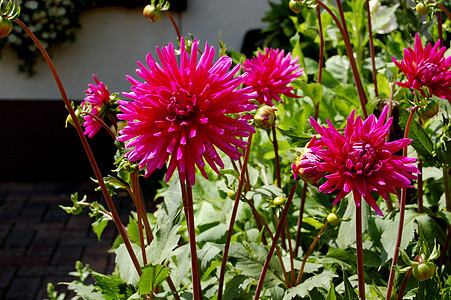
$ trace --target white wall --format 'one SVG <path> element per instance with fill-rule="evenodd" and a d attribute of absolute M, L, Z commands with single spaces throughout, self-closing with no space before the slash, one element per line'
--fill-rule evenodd
<path fill-rule="evenodd" d="M 142 17 L 142 9 L 130 9 L 118 7 L 105 7 L 84 12 L 81 18 L 82 29 L 77 32 L 76 42 L 52 48 L 50 52 L 70 99 L 77 100 L 83 99 L 85 90 L 90 82 L 93 82 L 91 74 L 96 74 L 99 79 L 107 84 L 110 91 L 115 92 L 130 91 L 130 84 L 125 78 L 126 74 L 135 75 L 136 61 L 144 61 L 146 54 L 150 52 L 155 55 L 155 46 L 164 46 L 171 42 L 176 42 L 176 35 L 168 17 L 164 15 L 158 23 L 152 23 Z M 199 39 L 203 49 L 205 40 L 217 48 L 218 43 L 218 34 L 221 30 L 221 39 L 229 47 L 239 50 L 244 36 L 247 30 L 264 27 L 261 19 L 269 7 L 267 0 L 188 0 L 188 11 L 173 14 L 181 29 L 182 36 L 187 36 L 189 32 Z M 54 100 L 61 98 L 48 68 L 42 60 L 37 65 L 37 74 L 30 78 L 17 72 L 18 61 L 13 51 L 5 46 L 0 61 L 0 99 L 15 100 L 32 100 L 37 99 Z"/>

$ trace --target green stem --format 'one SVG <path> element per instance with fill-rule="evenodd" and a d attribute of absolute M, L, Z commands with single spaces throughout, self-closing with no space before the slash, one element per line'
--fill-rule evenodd
<path fill-rule="evenodd" d="M 50 69 L 61 94 L 64 103 L 72 118 L 78 135 L 81 141 L 89 161 L 97 179 L 114 221 L 122 238 L 133 263 L 139 275 L 141 275 L 141 267 L 134 252 L 126 231 L 120 219 L 110 195 L 107 189 L 101 173 L 85 136 L 75 113 L 71 106 L 60 78 L 52 61 L 47 52 L 35 35 L 33 34 L 25 24 L 18 19 L 14 21 L 31 37 L 43 56 Z"/>
<path fill-rule="evenodd" d="M 308 184 L 307 182 L 304 182 L 303 193 L 302 191 L 301 202 L 299 212 L 298 220 L 297 225 L 297 231 L 295 247 L 295 253 L 297 256 L 299 252 L 300 240 L 301 232 L 303 217 L 304 209 L 305 205 L 306 195 Z"/>
<path fill-rule="evenodd" d="M 238 208 L 239 202 L 245 181 L 246 172 L 249 158 L 252 140 L 252 133 L 248 139 L 248 143 L 245 154 L 243 164 L 241 168 L 240 179 L 238 186 L 232 211 L 229 225 L 229 229 L 227 233 L 226 243 L 225 243 L 220 272 L 219 279 L 218 291 L 218 295 L 217 299 L 220 300 L 222 299 L 224 280 L 227 258 L 230 246 L 232 234 Z"/>
<path fill-rule="evenodd" d="M 191 257 L 192 277 L 193 285 L 193 300 L 199 300 L 202 298 L 202 294 L 200 282 L 200 275 L 198 262 L 197 255 L 197 250 L 195 238 L 195 228 L 193 210 L 193 206 L 192 191 L 191 186 L 187 180 L 187 184 L 180 180 L 182 194 L 182 198 L 187 225 L 188 229 L 189 241 Z"/>
<path fill-rule="evenodd" d="M 280 167 L 280 163 L 278 151 L 278 143 L 277 138 L 275 125 L 273 125 L 272 128 L 273 142 L 273 146 L 275 154 L 275 169 L 276 177 L 277 187 L 281 188 L 281 180 Z"/>
<path fill-rule="evenodd" d="M 375 52 L 373 38 L 372 28 L 371 15 L 369 3 L 369 0 L 366 0 L 367 19 L 368 23 L 369 43 L 371 57 L 372 67 L 372 75 L 374 86 L 375 98 L 379 98 L 378 88 L 377 81 L 377 73 L 375 61 Z"/>
<path fill-rule="evenodd" d="M 404 224 L 404 220 L 406 200 L 407 189 L 403 188 L 401 193 L 400 212 L 398 227 L 398 231 L 396 243 L 395 250 L 392 262 L 392 267 L 390 272 L 388 285 L 387 288 L 386 300 L 390 300 L 394 282 L 395 269 L 394 267 L 397 263 L 398 258 L 399 254 L 399 248 L 401 243 L 402 237 L 402 233 Z M 410 111 L 409 117 L 407 121 L 406 128 L 404 133 L 404 137 L 408 139 L 410 127 L 415 113 L 419 106 L 414 106 Z M 407 156 L 407 145 L 403 150 L 403 156 Z"/>
<path fill-rule="evenodd" d="M 319 240 L 322 234 L 328 223 L 327 220 L 326 222 L 321 229 L 310 246 L 304 257 L 301 267 L 300 271 L 297 278 L 296 285 L 299 285 L 301 282 L 302 277 L 305 266 L 308 258 L 311 253 Z"/>
<path fill-rule="evenodd" d="M 359 293 L 359 297 L 361 300 L 365 300 L 365 292 L 364 269 L 363 261 L 362 230 L 362 216 L 361 205 L 357 206 L 356 207 L 356 249 L 357 259 L 358 281 Z"/>
<path fill-rule="evenodd" d="M 259 279 L 254 297 L 254 300 L 258 300 L 263 286 L 264 279 L 268 270 L 270 261 L 275 249 L 279 238 L 284 228 L 284 224 L 286 220 L 288 213 L 290 207 L 295 193 L 298 182 L 295 182 L 292 186 L 291 190 L 281 217 L 280 222 L 277 228 L 271 247 L 269 251 L 266 259 Z"/>
<path fill-rule="evenodd" d="M 369 116 L 366 109 L 367 98 L 365 93 L 363 87 L 353 54 L 352 46 L 351 46 L 349 38 L 345 20 L 343 23 L 343 27 L 340 22 L 334 13 L 320 0 L 315 1 L 330 14 L 337 26 L 343 38 L 353 74 L 354 78 L 356 84 L 360 102 L 363 115 L 365 119 Z M 340 16 L 342 16 L 342 20 L 344 20 L 343 10 L 340 1 L 337 1 L 338 7 L 340 12 Z"/>

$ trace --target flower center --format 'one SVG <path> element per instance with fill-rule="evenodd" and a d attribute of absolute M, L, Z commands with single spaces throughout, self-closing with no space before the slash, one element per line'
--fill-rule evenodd
<path fill-rule="evenodd" d="M 379 168 L 377 162 L 376 164 L 377 158 L 376 152 L 373 147 L 369 144 L 361 142 L 355 142 L 351 147 L 346 159 L 346 168 L 349 170 L 351 174 L 364 175 L 371 175 L 372 172 Z"/>
<path fill-rule="evenodd" d="M 420 64 L 419 68 L 418 69 L 418 74 L 421 74 L 421 81 L 425 83 L 433 83 L 440 79 L 442 74 L 444 73 L 442 69 L 436 64 L 428 62 L 429 63 Z"/>
<path fill-rule="evenodd" d="M 196 108 L 196 97 L 191 96 L 188 92 L 180 92 L 176 91 L 178 92 L 174 92 L 171 98 L 167 109 L 170 117 L 172 120 L 183 121 L 190 119 L 195 112 Z"/>

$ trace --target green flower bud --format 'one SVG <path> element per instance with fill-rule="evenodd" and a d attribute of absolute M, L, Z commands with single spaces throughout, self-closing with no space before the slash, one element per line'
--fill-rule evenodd
<path fill-rule="evenodd" d="M 439 106 L 437 102 L 435 100 L 431 99 L 427 106 L 421 107 L 417 110 L 417 112 L 420 118 L 424 120 L 434 117 L 438 112 L 439 110 Z"/>
<path fill-rule="evenodd" d="M 424 16 L 428 14 L 428 8 L 425 4 L 420 2 L 420 3 L 417 4 L 415 10 L 416 8 L 417 13 L 421 15 L 422 16 Z"/>
<path fill-rule="evenodd" d="M 274 127 L 276 117 L 275 112 L 276 109 L 272 107 L 268 106 L 261 106 L 257 111 L 254 117 L 255 125 L 260 128 L 266 130 L 270 129 L 273 125 Z"/>
<path fill-rule="evenodd" d="M 279 197 L 275 197 L 273 200 L 273 204 L 277 205 L 281 205 L 281 204 L 285 203 L 285 198 L 283 197 L 277 196 Z"/>
<path fill-rule="evenodd" d="M 340 224 L 340 220 L 339 216 L 338 216 L 334 213 L 329 213 L 327 217 L 327 222 L 331 225 L 335 227 L 336 226 Z"/>
<path fill-rule="evenodd" d="M 298 0 L 290 0 L 289 3 L 289 7 L 294 13 L 298 14 L 302 11 L 303 7 L 303 4 Z"/>
<path fill-rule="evenodd" d="M 151 4 L 148 5 L 147 4 L 143 10 L 143 16 L 152 22 L 157 22 L 161 17 L 161 10 Z"/>
<path fill-rule="evenodd" d="M 227 193 L 227 195 L 230 199 L 235 200 L 236 194 L 237 193 L 233 190 L 229 190 Z"/>
<path fill-rule="evenodd" d="M 4 38 L 10 34 L 12 30 L 12 24 L 10 20 L 4 17 L 1 17 L 0 15 L 0 38 Z"/>

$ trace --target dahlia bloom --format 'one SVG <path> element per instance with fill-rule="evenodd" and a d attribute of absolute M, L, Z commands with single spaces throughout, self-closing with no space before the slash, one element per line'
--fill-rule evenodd
<path fill-rule="evenodd" d="M 417 178 L 410 173 L 419 173 L 418 169 L 411 163 L 416 163 L 416 159 L 395 155 L 394 153 L 410 144 L 412 140 L 405 138 L 390 142 L 385 142 L 385 138 L 388 134 L 393 120 L 392 118 L 385 122 L 388 110 L 388 105 L 383 110 L 378 120 L 372 115 L 363 122 L 359 115 L 355 120 L 355 110 L 347 119 L 347 125 L 342 136 L 328 120 L 329 127 L 320 126 L 312 117 L 310 121 L 313 127 L 321 136 L 322 147 L 311 147 L 313 153 L 320 157 L 320 161 L 317 165 L 319 172 L 330 173 L 324 177 L 328 180 L 318 188 L 321 192 L 328 193 L 338 190 L 338 194 L 335 199 L 334 204 L 352 191 L 356 206 L 360 206 L 362 196 L 369 205 L 381 216 L 382 212 L 370 192 L 376 192 L 389 202 L 389 193 L 396 193 L 394 188 L 408 188 L 412 187 L 410 180 Z"/>
<path fill-rule="evenodd" d="M 401 62 L 397 62 L 395 58 L 392 58 L 393 62 L 398 66 L 407 77 L 407 83 L 396 82 L 399 86 L 409 88 L 420 92 L 422 96 L 426 96 L 422 88 L 426 87 L 431 95 L 446 99 L 451 102 L 451 71 L 449 71 L 451 64 L 451 57 L 445 58 L 444 59 L 445 47 L 440 48 L 440 40 L 432 47 L 429 42 L 424 49 L 419 34 L 416 34 L 414 47 L 414 51 L 409 47 L 408 49 L 404 49 L 404 57 Z"/>
<path fill-rule="evenodd" d="M 218 149 L 236 161 L 242 154 L 238 149 L 245 149 L 247 143 L 240 138 L 247 137 L 256 131 L 245 120 L 235 119 L 227 114 L 237 114 L 257 108 L 249 101 L 256 96 L 250 88 L 237 89 L 245 79 L 246 74 L 233 78 L 240 68 L 239 64 L 229 71 L 232 61 L 229 57 L 222 57 L 213 65 L 215 49 L 206 44 L 205 49 L 198 62 L 198 40 L 193 41 L 190 55 L 185 48 L 185 42 L 182 38 L 181 43 L 180 65 L 177 64 L 177 59 L 172 43 L 161 49 L 157 47 L 157 51 L 161 64 L 157 63 L 149 53 L 146 59 L 148 67 L 138 62 L 139 68 L 136 72 L 145 82 L 141 82 L 127 75 L 132 85 L 132 92 L 123 94 L 134 101 L 119 101 L 122 114 L 117 115 L 119 119 L 128 121 L 127 126 L 120 131 L 119 141 L 128 142 L 127 147 L 132 149 L 126 155 L 130 161 L 138 161 L 141 169 L 146 168 L 145 175 L 147 176 L 168 162 L 168 168 L 165 180 L 169 180 L 177 167 L 182 181 L 187 180 L 192 186 L 195 182 L 195 165 L 206 178 L 205 161 L 215 172 L 219 173 L 217 166 L 224 168 Z"/>
<path fill-rule="evenodd" d="M 106 87 L 104 83 L 99 81 L 95 75 L 92 75 L 97 85 L 90 84 L 87 90 L 85 91 L 86 95 L 81 105 L 84 112 L 88 112 L 93 115 L 97 116 L 98 118 L 103 119 L 104 116 L 107 109 L 107 104 L 110 100 L 110 94 Z M 83 125 L 85 128 L 84 134 L 91 138 L 102 128 L 102 124 L 90 115 L 88 114 L 83 114 L 84 121 Z"/>
<path fill-rule="evenodd" d="M 278 94 L 282 94 L 291 97 L 298 98 L 300 97 L 293 93 L 293 87 L 286 86 L 302 74 L 303 68 L 299 69 L 298 57 L 292 59 L 291 53 L 284 54 L 284 50 L 276 49 L 270 49 L 266 48 L 264 53 L 258 53 L 257 57 L 251 59 L 247 59 L 243 64 L 244 71 L 248 73 L 248 76 L 245 81 L 246 86 L 251 86 L 258 94 L 256 100 L 261 104 L 265 104 L 271 106 L 275 105 L 272 101 L 272 98 L 279 102 L 283 102 Z"/>

